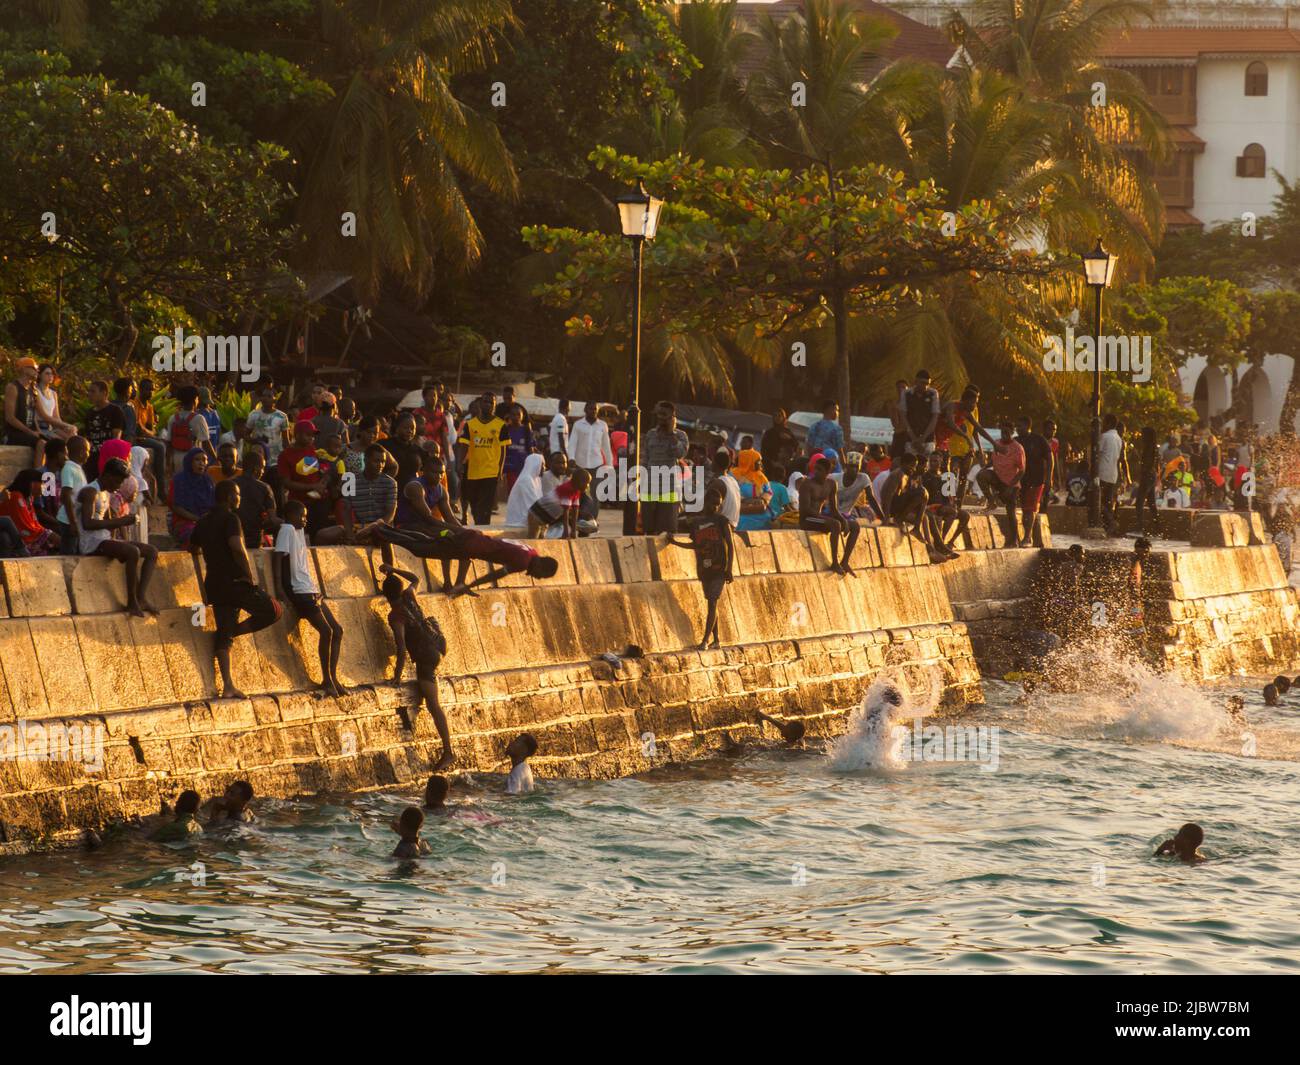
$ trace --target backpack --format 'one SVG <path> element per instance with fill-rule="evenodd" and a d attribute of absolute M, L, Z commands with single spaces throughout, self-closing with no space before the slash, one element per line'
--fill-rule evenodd
<path fill-rule="evenodd" d="M 193 448 L 194 444 L 190 422 L 195 412 L 177 412 L 172 418 L 169 426 L 170 434 L 170 444 L 173 450 L 187 452 Z"/>

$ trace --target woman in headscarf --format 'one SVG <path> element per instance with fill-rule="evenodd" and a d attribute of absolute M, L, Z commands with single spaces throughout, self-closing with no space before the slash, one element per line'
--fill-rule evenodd
<path fill-rule="evenodd" d="M 119 438 L 112 438 L 103 442 L 100 446 L 98 458 L 98 473 L 102 474 L 106 463 L 113 459 L 119 459 L 130 468 L 131 443 L 126 440 Z"/>
<path fill-rule="evenodd" d="M 206 475 L 207 459 L 205 452 L 200 448 L 193 448 L 185 456 L 180 471 L 173 477 L 169 491 L 169 502 L 170 506 L 168 518 L 169 531 L 179 544 L 188 545 L 194 525 L 215 506 L 215 483 Z"/>
<path fill-rule="evenodd" d="M 115 495 L 120 497 L 126 511 L 137 516 L 136 524 L 128 526 L 123 530 L 125 540 L 148 544 L 148 496 L 151 491 L 150 475 L 146 472 L 151 466 L 151 457 L 146 449 L 137 445 L 130 448 L 129 476 Z"/>
<path fill-rule="evenodd" d="M 507 502 L 506 525 L 513 528 L 527 528 L 529 524 L 529 510 L 542 494 L 541 479 L 543 468 L 543 459 L 541 454 L 534 452 L 527 456 L 523 466 L 510 491 Z"/>
<path fill-rule="evenodd" d="M 736 463 L 731 472 L 740 489 L 741 503 L 741 515 L 737 526 L 738 530 L 750 530 L 771 528 L 771 518 L 767 512 L 771 501 L 772 491 L 767 477 L 762 471 L 761 453 L 754 448 L 738 451 Z"/>

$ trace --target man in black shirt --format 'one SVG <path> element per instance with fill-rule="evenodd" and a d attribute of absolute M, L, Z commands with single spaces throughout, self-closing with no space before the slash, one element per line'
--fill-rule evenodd
<path fill-rule="evenodd" d="M 399 491 L 420 473 L 424 455 L 416 439 L 416 421 L 410 413 L 404 413 L 399 416 L 394 425 L 392 437 L 383 442 L 386 449 L 397 461 L 398 471 L 396 478 Z"/>
<path fill-rule="evenodd" d="M 91 454 L 84 466 L 88 480 L 95 480 L 98 476 L 99 451 L 104 442 L 110 439 L 123 437 L 126 425 L 122 410 L 109 401 L 109 389 L 107 383 L 101 380 L 90 383 L 88 393 L 92 405 L 85 417 L 82 435 L 91 443 Z"/>
<path fill-rule="evenodd" d="M 778 409 L 773 416 L 773 425 L 765 431 L 761 439 L 760 449 L 764 469 L 769 470 L 774 466 L 789 468 L 791 460 L 798 450 L 799 446 L 797 439 L 787 425 L 788 414 L 784 409 Z"/>
<path fill-rule="evenodd" d="M 923 369 L 917 372 L 914 387 L 903 393 L 900 402 L 904 429 L 907 435 L 906 449 L 920 458 L 923 463 L 928 461 L 928 454 L 934 450 L 935 434 L 941 409 L 939 392 L 930 386 L 930 374 Z"/>
<path fill-rule="evenodd" d="M 266 461 L 260 449 L 250 449 L 246 455 L 241 474 L 231 479 L 239 488 L 240 501 L 237 513 L 244 535 L 245 548 L 257 549 L 262 546 L 263 533 L 275 533 L 282 521 L 276 510 L 275 496 L 269 485 L 263 480 Z"/>
<path fill-rule="evenodd" d="M 1031 418 L 1022 415 L 1017 422 L 1017 438 L 1025 453 L 1025 469 L 1020 483 L 1021 503 L 1024 519 L 1024 531 L 1019 543 L 1020 548 L 1032 546 L 1034 519 L 1046 486 L 1052 482 L 1054 459 L 1049 441 L 1039 433 L 1033 432 Z"/>
<path fill-rule="evenodd" d="M 213 607 L 216 626 L 214 653 L 222 678 L 222 698 L 247 698 L 234 684 L 230 671 L 230 648 L 235 637 L 253 633 L 276 623 L 282 615 L 281 605 L 256 586 L 244 542 L 244 532 L 239 519 L 240 489 L 233 479 L 216 485 L 215 507 L 196 524 L 191 537 L 190 550 L 195 553 L 201 552 L 204 564 L 204 588 L 206 601 Z M 241 610 L 251 615 L 242 622 L 238 621 Z"/>

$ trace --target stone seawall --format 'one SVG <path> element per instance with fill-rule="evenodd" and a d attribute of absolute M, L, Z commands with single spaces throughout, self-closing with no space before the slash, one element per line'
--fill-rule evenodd
<path fill-rule="evenodd" d="M 955 621 L 942 574 L 894 530 L 867 529 L 855 554 L 856 580 L 829 573 L 824 541 L 793 531 L 751 533 L 752 547 L 737 543 L 739 575 L 721 599 L 721 650 L 696 651 L 704 609 L 690 553 L 648 538 L 537 543 L 561 562 L 558 575 L 544 583 L 519 575 L 452 603 L 437 594 L 420 597 L 425 610 L 441 622 L 450 643 L 439 683 L 461 770 L 503 771 L 503 744 L 522 729 L 538 736 L 538 775 L 608 778 L 694 757 L 760 732 L 754 710 L 805 719 L 813 735 L 837 733 L 870 677 L 888 668 L 929 699 L 956 706 L 979 697 L 979 679 L 964 623 Z M 394 650 L 373 576 L 378 554 L 342 546 L 312 550 L 322 587 L 346 631 L 339 673 L 352 692 L 338 699 L 307 692 L 318 679 L 314 631 L 290 618 L 234 645 L 231 671 L 249 699 L 217 700 L 211 649 L 212 618 L 202 607 L 200 575 L 188 553 L 164 552 L 152 593 L 161 617 L 141 620 L 125 615 L 122 567 L 97 559 L 33 559 L 0 562 L 0 848 L 15 850 L 76 839 L 81 831 L 152 813 L 186 787 L 210 796 L 242 776 L 263 796 L 289 796 L 395 785 L 422 780 L 439 747 L 428 713 L 414 714 L 415 685 L 390 683 Z M 595 656 L 631 643 L 646 653 L 617 668 Z M 254 561 L 265 586 L 270 552 L 257 552 Z M 398 561 L 425 577 L 424 564 L 406 555 Z M 70 760 L 65 741 L 81 754 Z"/>
<path fill-rule="evenodd" d="M 1300 668 L 1300 607 L 1273 545 L 1153 552 L 1144 569 L 1143 594 L 1144 632 L 1143 650 L 1150 663 L 1193 682 L 1214 681 L 1234 676 L 1259 675 Z M 1008 550 L 967 554 L 941 569 L 956 619 L 966 623 L 973 651 L 983 676 L 998 676 L 1015 667 L 1016 638 L 1027 629 L 1044 627 L 1040 605 L 1054 594 L 1054 580 L 1065 551 Z M 1129 551 L 1089 550 L 1084 580 L 1087 599 L 1106 605 L 1106 616 L 1123 621 L 1123 597 L 1132 557 Z"/>

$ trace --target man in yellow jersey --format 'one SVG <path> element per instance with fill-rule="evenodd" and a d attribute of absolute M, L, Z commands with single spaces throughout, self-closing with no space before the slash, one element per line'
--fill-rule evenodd
<path fill-rule="evenodd" d="M 463 497 L 468 501 L 475 525 L 490 525 L 507 443 L 506 424 L 501 418 L 495 417 L 490 403 L 479 400 L 474 406 L 474 413 L 465 423 L 458 441 L 467 448 L 467 473 Z"/>
<path fill-rule="evenodd" d="M 936 430 L 936 451 L 947 453 L 949 458 L 948 471 L 955 475 L 955 498 L 951 501 L 959 510 L 963 501 L 975 453 L 979 448 L 976 434 L 982 435 L 993 445 L 992 439 L 978 423 L 979 389 L 970 384 L 963 392 L 960 400 L 948 403 L 943 407 Z"/>

